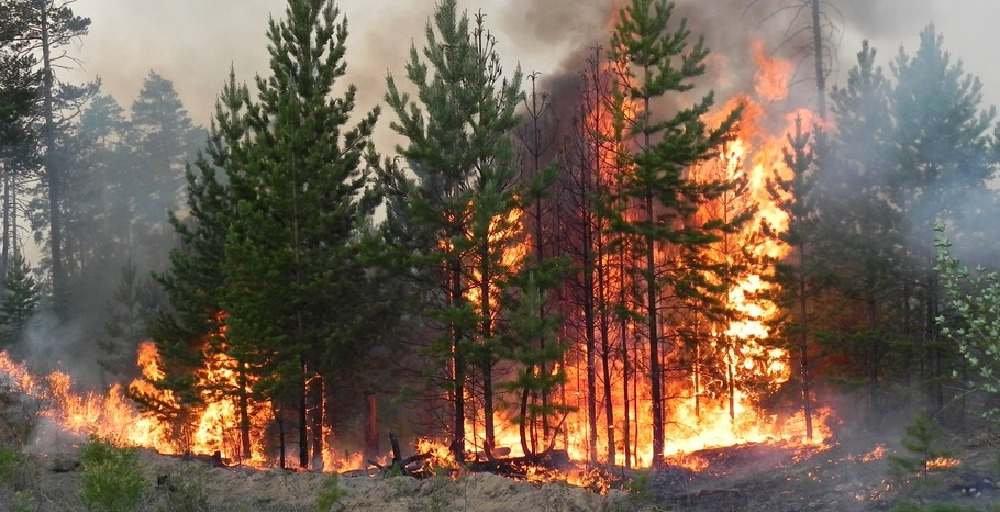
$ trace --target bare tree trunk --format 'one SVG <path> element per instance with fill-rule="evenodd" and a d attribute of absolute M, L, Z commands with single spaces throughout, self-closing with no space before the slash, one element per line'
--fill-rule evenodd
<path fill-rule="evenodd" d="M 241 446 L 240 461 L 252 459 L 251 445 L 250 440 L 250 424 L 248 410 L 248 389 L 249 385 L 247 375 L 247 370 L 245 362 L 240 362 L 238 375 L 239 393 L 239 410 L 240 418 Z"/>
<path fill-rule="evenodd" d="M 480 305 L 483 353 L 480 363 L 483 376 L 483 389 L 485 434 L 484 451 L 487 459 L 492 459 L 495 446 L 495 437 L 492 375 L 493 363 L 491 350 L 489 345 L 492 334 L 492 314 L 490 302 L 490 283 L 492 279 L 492 269 L 490 263 L 490 253 L 489 236 L 488 229 L 480 246 Z"/>
<path fill-rule="evenodd" d="M 52 282 L 55 310 L 57 317 L 62 317 L 65 313 L 66 289 L 66 278 L 62 250 L 63 246 L 61 200 L 61 180 L 58 153 L 56 145 L 54 102 L 54 76 L 50 53 L 48 5 L 44 5 L 40 10 L 41 15 L 43 71 L 43 104 L 44 126 L 46 179 L 48 188 L 50 223 L 50 246 L 52 265 Z"/>
<path fill-rule="evenodd" d="M 0 255 L 0 278 L 6 278 L 9 267 L 9 260 L 11 253 L 11 242 L 12 238 L 11 233 L 11 188 L 14 180 L 12 176 L 13 172 L 12 166 L 9 161 L 4 166 L 3 187 L 4 185 L 3 202 L 3 225 L 2 229 L 3 235 L 2 255 Z"/>
<path fill-rule="evenodd" d="M 282 470 L 286 468 L 286 443 L 283 414 L 283 406 L 279 406 L 276 412 L 277 418 L 277 422 L 279 433 L 279 466 Z"/>
<path fill-rule="evenodd" d="M 594 287 L 592 245 L 592 220 L 588 206 L 584 203 L 585 212 L 584 219 L 585 224 L 583 242 L 584 276 L 584 309 L 586 329 L 586 368 L 588 432 L 588 461 L 592 464 L 597 463 L 597 434 L 596 389 L 595 348 Z M 587 182 L 589 178 L 583 176 L 581 200 L 586 202 L 590 200 Z"/>
<path fill-rule="evenodd" d="M 456 461 L 461 462 L 465 460 L 465 409 L 464 392 L 465 370 L 464 350 L 461 346 L 461 339 L 462 335 L 457 325 L 452 325 L 452 332 L 454 413 L 452 450 Z M 461 265 L 457 258 L 453 257 L 449 260 L 450 288 L 450 305 L 454 308 L 459 306 L 462 300 Z"/>
<path fill-rule="evenodd" d="M 325 402 L 325 381 L 321 375 L 316 375 L 313 379 L 313 400 L 312 409 L 313 413 L 312 422 L 312 468 L 321 470 L 324 469 L 323 464 L 323 453 L 324 445 L 323 441 Z"/>
<path fill-rule="evenodd" d="M 307 370 L 304 359 L 300 361 L 300 367 L 302 373 L 299 392 L 299 407 L 298 411 L 299 415 L 299 466 L 306 469 L 309 465 L 308 434 L 307 405 L 307 378 L 306 380 Z"/>
<path fill-rule="evenodd" d="M 800 371 L 802 391 L 802 404 L 806 428 L 806 435 L 809 440 L 813 439 L 812 411 L 808 353 L 808 326 L 805 272 L 806 257 L 804 244 L 800 242 L 799 247 L 800 262 L 799 275 L 799 311 L 801 331 L 799 338 L 800 362 Z"/>
<path fill-rule="evenodd" d="M 377 404 L 375 395 L 369 392 L 366 396 L 365 433 L 365 455 L 366 459 L 371 459 L 376 458 L 379 454 L 379 440 L 377 416 Z"/>
<path fill-rule="evenodd" d="M 821 0 L 811 0 L 812 29 L 814 53 L 814 59 L 816 78 L 816 84 L 818 95 L 818 106 L 821 119 L 825 119 L 827 115 L 825 73 L 821 19 Z"/>

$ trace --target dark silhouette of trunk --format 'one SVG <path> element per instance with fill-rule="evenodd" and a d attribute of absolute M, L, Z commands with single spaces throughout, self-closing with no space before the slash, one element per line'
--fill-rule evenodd
<path fill-rule="evenodd" d="M 664 463 L 663 456 L 665 442 L 663 405 L 661 383 L 661 374 L 658 343 L 658 322 L 655 247 L 655 240 L 652 234 L 645 234 L 644 261 L 644 275 L 646 287 L 646 316 L 650 350 L 650 380 L 652 404 L 653 438 L 653 467 L 662 467 Z M 644 195 L 644 222 L 651 226 L 655 224 L 654 211 L 654 195 L 651 186 L 647 185 Z M 649 98 L 644 98 L 644 111 L 649 116 Z M 644 133 L 644 147 L 649 148 L 649 133 Z M 649 83 L 650 77 L 647 69 L 644 83 Z"/>
<path fill-rule="evenodd" d="M 45 177 L 48 190 L 50 225 L 50 244 L 52 272 L 52 290 L 56 315 L 61 318 L 65 314 L 66 286 L 66 277 L 62 252 L 63 246 L 61 200 L 61 171 L 56 144 L 54 102 L 54 74 L 51 61 L 48 10 L 48 6 L 44 5 L 39 9 L 41 17 L 41 42 L 43 69 L 43 81 L 42 92 L 43 96 L 44 138 L 46 147 L 45 158 Z"/>
<path fill-rule="evenodd" d="M 245 362 L 240 362 L 238 375 L 239 393 L 239 406 L 241 441 L 241 446 L 240 461 L 247 460 L 252 458 L 250 439 L 250 423 L 248 411 L 248 391 L 249 385 L 247 375 L 247 370 Z"/>
<path fill-rule="evenodd" d="M 483 354 L 480 363 L 483 380 L 484 416 L 485 432 L 484 453 L 488 459 L 492 459 L 495 445 L 495 436 L 493 416 L 492 357 L 491 350 L 488 346 L 492 333 L 492 325 L 490 299 L 490 283 L 492 279 L 492 269 L 490 263 L 490 246 L 488 240 L 488 233 L 484 233 L 484 239 L 480 245 L 480 295 L 481 329 L 483 348 Z"/>
<path fill-rule="evenodd" d="M 626 468 L 632 468 L 631 447 L 631 432 L 630 403 L 630 397 L 628 389 L 629 375 L 629 360 L 627 342 L 627 329 L 625 316 L 623 314 L 620 323 L 620 348 L 623 367 L 622 385 L 623 405 L 623 439 L 624 463 Z"/>
<path fill-rule="evenodd" d="M 282 470 L 286 468 L 286 441 L 283 414 L 283 407 L 279 405 L 279 407 L 276 413 L 277 417 L 277 422 L 279 434 L 279 466 Z"/>
<path fill-rule="evenodd" d="M 377 402 L 374 394 L 368 393 L 366 397 L 365 432 L 365 455 L 366 459 L 373 459 L 379 456 L 379 439 L 377 417 Z"/>
<path fill-rule="evenodd" d="M 601 343 L 601 357 L 603 384 L 603 395 L 608 453 L 608 465 L 614 465 L 616 456 L 614 428 L 613 401 L 612 402 L 610 361 L 611 353 L 609 341 L 609 323 L 605 285 L 607 276 L 605 266 L 603 237 L 599 231 L 597 235 L 598 257 L 598 263 L 597 267 L 598 277 L 597 285 Z"/>
<path fill-rule="evenodd" d="M 588 462 L 594 465 L 597 461 L 597 420 L 596 403 L 595 334 L 594 295 L 594 274 L 592 248 L 593 221 L 589 205 L 590 198 L 588 169 L 584 165 L 581 169 L 581 203 L 583 210 L 583 236 L 584 310 L 586 330 L 586 375 L 587 397 L 588 437 Z"/>
<path fill-rule="evenodd" d="M 465 365 L 464 352 L 461 342 L 462 333 L 456 324 L 452 326 L 453 378 L 454 414 L 452 450 L 456 461 L 465 461 L 465 408 L 464 395 Z M 459 307 L 462 301 L 461 262 L 455 257 L 450 257 L 448 264 L 448 268 L 450 280 L 450 307 L 455 308 Z"/>
<path fill-rule="evenodd" d="M 733 358 L 736 356 L 731 349 L 727 357 L 726 365 L 727 369 L 727 379 L 728 397 L 729 413 L 731 421 L 731 427 L 735 427 L 735 371 Z M 728 337 L 724 335 L 722 338 L 728 342 Z M 725 344 L 728 348 L 728 343 Z"/>
<path fill-rule="evenodd" d="M 526 456 L 531 455 L 534 453 L 533 449 L 529 449 L 526 433 L 527 415 L 527 407 L 529 391 L 528 387 L 522 388 L 522 393 L 520 401 L 520 416 L 522 420 L 519 425 L 520 442 L 522 449 L 522 453 Z"/>
<path fill-rule="evenodd" d="M 808 351 L 808 326 L 805 271 L 806 265 L 806 259 L 805 244 L 801 242 L 798 245 L 800 260 L 800 265 L 798 274 L 800 331 L 799 338 L 800 364 L 800 373 L 802 393 L 802 405 L 806 428 L 806 436 L 810 441 L 813 437 L 812 411 Z"/>
<path fill-rule="evenodd" d="M 532 177 L 537 178 L 541 170 L 540 162 L 542 154 L 545 150 L 541 137 L 541 129 L 540 122 L 548 107 L 548 103 L 544 97 L 540 103 L 536 87 L 536 83 L 539 73 L 533 73 L 527 77 L 531 82 L 531 92 L 525 99 L 525 109 L 530 120 L 530 136 L 526 141 L 527 150 L 531 158 Z M 541 194 L 537 194 L 534 198 L 532 209 L 533 222 L 532 231 L 535 261 L 536 265 L 541 265 L 545 257 L 544 218 L 543 211 L 543 199 Z M 542 416 L 541 420 L 543 439 L 547 439 L 549 435 L 549 420 L 548 416 L 549 402 L 549 389 L 541 389 Z M 543 299 L 539 305 L 538 315 L 540 319 L 546 319 L 546 303 Z M 540 375 L 548 375 L 547 363 L 543 361 L 539 366 Z M 545 336 L 540 336 L 538 341 L 540 349 L 544 351 L 546 343 Z M 535 428 L 535 417 L 532 421 L 532 433 Z"/>
<path fill-rule="evenodd" d="M 9 260 L 12 253 L 11 249 L 12 243 L 11 216 L 12 204 L 13 169 L 9 161 L 5 163 L 3 170 L 4 174 L 3 181 L 4 190 L 3 197 L 3 220 L 2 234 L 3 238 L 2 253 L 0 256 L 0 278 L 6 277 L 9 266 Z"/>
<path fill-rule="evenodd" d="M 321 375 L 316 375 L 313 379 L 312 430 L 312 455 L 313 467 L 317 469 L 323 469 L 323 445 L 325 400 L 325 381 Z"/>
<path fill-rule="evenodd" d="M 307 369 L 304 360 L 300 360 L 300 366 L 302 373 L 299 389 L 299 408 L 298 410 L 299 416 L 298 420 L 299 424 L 299 466 L 306 469 L 309 465 L 309 450 L 307 414 Z"/>
<path fill-rule="evenodd" d="M 825 91 L 826 87 L 825 81 L 824 60 L 821 18 L 821 0 L 811 0 L 812 31 L 814 52 L 814 59 L 816 78 L 816 84 L 818 95 L 818 107 L 821 119 L 825 119 L 827 114 L 826 99 Z"/>

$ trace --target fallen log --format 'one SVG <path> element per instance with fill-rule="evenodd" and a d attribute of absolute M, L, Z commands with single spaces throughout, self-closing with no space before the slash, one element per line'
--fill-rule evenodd
<path fill-rule="evenodd" d="M 520 477 L 525 477 L 529 468 L 534 467 L 541 467 L 546 469 L 563 471 L 575 468 L 574 467 L 566 451 L 552 449 L 536 454 L 518 457 L 502 458 L 495 458 L 488 460 L 471 462 L 467 466 L 470 471 L 477 472 L 489 472 L 503 476 Z"/>

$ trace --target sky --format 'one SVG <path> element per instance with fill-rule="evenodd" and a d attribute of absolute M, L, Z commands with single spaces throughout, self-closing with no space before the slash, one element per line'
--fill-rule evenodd
<path fill-rule="evenodd" d="M 72 49 L 83 65 L 69 76 L 82 80 L 100 77 L 106 90 L 127 108 L 136 95 L 146 74 L 152 69 L 172 81 L 195 121 L 203 125 L 208 122 L 214 99 L 232 65 L 240 79 L 249 81 L 267 68 L 265 29 L 268 15 L 282 16 L 286 0 L 79 0 L 74 5 L 78 14 L 92 18 L 91 32 Z M 920 29 L 932 20 L 944 35 L 946 47 L 966 62 L 966 68 L 982 77 L 987 103 L 1000 103 L 1000 66 L 996 65 L 994 43 L 999 39 L 994 22 L 1000 18 L 1000 0 L 827 0 L 844 28 L 838 47 L 837 72 L 832 83 L 840 83 L 863 39 L 868 38 L 880 51 L 880 61 L 885 66 L 902 45 L 914 49 Z M 527 72 L 558 73 L 571 55 L 606 38 L 607 15 L 619 0 L 459 0 L 459 6 L 473 13 L 481 9 L 498 38 L 508 68 L 518 63 Z M 381 101 L 387 73 L 402 74 L 411 42 L 422 44 L 425 20 L 433 11 L 435 0 L 339 0 L 339 5 L 349 22 L 347 81 L 359 86 L 359 105 L 366 109 Z M 681 0 L 683 12 L 697 18 L 708 11 L 707 20 L 728 20 L 705 22 L 697 30 L 735 32 L 774 31 L 774 23 L 768 28 L 758 23 L 768 12 L 792 0 L 760 0 L 745 14 L 741 8 L 755 0 Z"/>

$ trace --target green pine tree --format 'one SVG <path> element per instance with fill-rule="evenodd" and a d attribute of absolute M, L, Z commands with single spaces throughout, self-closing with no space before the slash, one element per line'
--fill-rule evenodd
<path fill-rule="evenodd" d="M 718 196 L 729 185 L 695 182 L 687 177 L 687 168 L 714 156 L 720 147 L 731 135 L 732 128 L 742 111 L 734 110 L 716 129 L 707 128 L 702 118 L 713 106 L 712 94 L 669 117 L 655 111 L 655 101 L 667 94 L 681 94 L 694 88 L 693 81 L 705 73 L 704 62 L 709 53 L 702 40 L 691 45 L 686 21 L 681 21 L 675 29 L 670 27 L 676 4 L 665 0 L 633 0 L 621 11 L 611 45 L 629 78 L 625 85 L 629 96 L 640 105 L 633 131 L 639 147 L 633 158 L 634 172 L 624 177 L 622 194 L 639 206 L 640 215 L 632 219 L 620 211 L 610 211 L 611 230 L 626 236 L 639 257 L 641 286 L 644 296 L 638 300 L 646 325 L 653 418 L 653 462 L 657 467 L 663 464 L 665 416 L 660 361 L 662 295 L 666 292 L 683 300 L 710 297 L 698 253 L 716 240 L 717 222 L 701 224 L 688 221 L 702 203 Z M 658 261 L 656 253 L 666 247 L 678 255 L 670 261 Z"/>
<path fill-rule="evenodd" d="M 109 303 L 104 335 L 98 342 L 99 354 L 97 358 L 102 370 L 103 381 L 105 385 L 115 382 L 120 382 L 134 376 L 135 356 L 139 343 L 148 338 L 148 323 L 156 308 L 156 295 L 150 283 L 140 276 L 137 268 L 130 259 L 121 269 L 121 277 Z"/>
<path fill-rule="evenodd" d="M 246 167 L 228 176 L 237 201 L 225 244 L 223 304 L 229 326 L 228 349 L 241 358 L 252 353 L 264 356 L 256 386 L 264 398 L 273 398 L 281 417 L 288 408 L 297 411 L 299 466 L 309 465 L 307 379 L 337 369 L 344 361 L 325 361 L 323 356 L 355 341 L 348 336 L 364 303 L 362 269 L 358 243 L 377 202 L 368 187 L 368 165 L 378 160 L 370 140 L 379 110 L 366 113 L 353 128 L 347 125 L 355 108 L 356 87 L 350 85 L 339 98 L 333 93 L 346 71 L 347 24 L 332 0 L 289 0 L 285 20 L 270 20 L 268 30 L 271 75 L 257 78 L 258 99 L 249 103 L 247 123 L 253 135 L 245 142 Z"/>
<path fill-rule="evenodd" d="M 32 274 L 32 270 L 19 251 L 15 251 L 6 278 L 4 279 L 3 298 L 0 304 L 0 328 L 2 328 L 2 337 L 0 337 L 0 347 L 6 348 L 19 342 L 23 336 L 25 327 L 35 311 L 40 301 L 39 287 Z"/>
<path fill-rule="evenodd" d="M 817 211 L 814 191 L 817 177 L 814 166 L 817 156 L 814 146 L 816 138 L 812 132 L 803 130 L 802 119 L 798 118 L 795 124 L 795 132 L 788 134 L 788 146 L 784 150 L 785 165 L 791 172 L 791 176 L 784 177 L 777 171 L 768 185 L 769 193 L 776 205 L 788 215 L 788 228 L 782 233 L 767 232 L 792 250 L 794 256 L 784 261 L 775 262 L 775 272 L 773 278 L 778 284 L 773 299 L 783 313 L 770 321 L 775 340 L 795 349 L 798 353 L 797 371 L 792 373 L 796 378 L 788 381 L 798 383 L 799 402 L 804 416 L 806 437 L 811 439 L 813 435 L 812 395 L 809 357 L 810 351 L 810 313 L 813 306 L 810 302 L 814 297 L 817 269 L 815 250 Z"/>
<path fill-rule="evenodd" d="M 484 29 L 485 15 L 478 14 L 473 27 L 467 15 L 458 13 L 455 0 L 444 0 L 426 26 L 427 42 L 422 54 L 414 47 L 405 73 L 417 92 L 418 104 L 398 88 L 390 76 L 386 101 L 399 118 L 390 126 L 408 142 L 399 148 L 416 180 L 411 182 L 396 165 L 383 170 L 380 182 L 391 193 L 390 207 L 398 225 L 410 228 L 408 238 L 418 245 L 413 261 L 432 288 L 426 292 L 424 306 L 440 323 L 440 335 L 431 350 L 454 373 L 445 379 L 454 402 L 452 448 L 457 460 L 464 460 L 466 375 L 470 358 L 477 361 L 484 381 L 487 456 L 493 446 L 492 417 L 492 370 L 496 349 L 490 346 L 495 335 L 491 296 L 495 297 L 509 271 L 502 262 L 505 250 L 517 241 L 512 210 L 519 208 L 510 133 L 516 124 L 514 112 L 522 96 L 520 70 L 505 78 L 494 37 Z M 471 304 L 465 295 L 470 286 L 478 289 L 478 300 Z"/>
<path fill-rule="evenodd" d="M 901 442 L 902 447 L 906 450 L 906 454 L 894 454 L 889 456 L 891 473 L 898 479 L 905 479 L 918 475 L 925 478 L 929 470 L 928 463 L 935 459 L 948 456 L 948 451 L 941 447 L 942 430 L 936 422 L 924 414 L 919 414 L 907 428 Z"/>
<path fill-rule="evenodd" d="M 937 223 L 956 224 L 955 241 L 961 243 L 984 236 L 969 229 L 964 206 L 980 191 L 985 189 L 996 171 L 991 130 L 996 118 L 996 108 L 983 109 L 982 84 L 978 78 L 966 72 L 962 63 L 945 50 L 943 38 L 931 24 L 921 32 L 919 49 L 912 55 L 901 50 L 891 67 L 897 83 L 890 95 L 891 109 L 896 123 L 895 140 L 897 165 L 891 177 L 893 202 L 908 213 L 908 228 L 906 234 L 911 250 L 912 280 L 921 282 L 917 293 L 924 311 L 925 323 L 916 338 L 922 339 L 925 374 L 920 376 L 927 398 L 927 407 L 933 411 L 942 410 L 947 400 L 946 391 L 951 372 L 959 359 L 953 348 L 942 340 L 933 319 L 939 314 L 940 290 L 934 274 L 934 253 L 933 228 Z M 982 226 L 981 231 L 991 233 L 992 226 Z"/>
<path fill-rule="evenodd" d="M 171 211 L 169 219 L 179 241 L 178 246 L 170 252 L 170 262 L 166 271 L 153 275 L 162 288 L 171 307 L 158 311 L 150 324 L 150 332 L 159 354 L 165 375 L 163 379 L 150 383 L 161 391 L 171 393 L 176 399 L 176 404 L 167 404 L 153 396 L 132 396 L 141 404 L 174 426 L 176 440 L 185 441 L 191 432 L 191 419 L 202 404 L 201 390 L 197 388 L 195 372 L 203 366 L 205 358 L 222 350 L 215 335 L 222 330 L 222 289 L 225 277 L 224 261 L 227 237 L 232 217 L 234 191 L 228 186 L 229 176 L 243 169 L 245 160 L 243 144 L 247 137 L 246 112 L 249 96 L 246 86 L 236 83 L 235 74 L 231 69 L 227 82 L 218 98 L 207 144 L 195 163 L 186 169 L 187 215 L 183 217 Z M 244 435 L 244 448 L 249 445 Z"/>
<path fill-rule="evenodd" d="M 857 56 L 857 65 L 849 71 L 845 88 L 835 87 L 831 93 L 836 130 L 827 154 L 817 161 L 817 206 L 824 214 L 816 227 L 818 234 L 814 254 L 821 259 L 833 290 L 838 292 L 839 309 L 851 311 L 860 320 L 839 322 L 816 340 L 836 339 L 828 349 L 852 354 L 867 391 L 869 425 L 876 427 L 881 417 L 881 381 L 887 378 L 886 362 L 891 358 L 889 341 L 895 340 L 900 330 L 892 331 L 884 320 L 893 313 L 894 301 L 901 295 L 906 261 L 903 251 L 903 215 L 891 201 L 892 191 L 888 179 L 895 164 L 893 152 L 893 123 L 889 108 L 890 83 L 875 62 L 876 52 L 866 41 Z"/>
<path fill-rule="evenodd" d="M 203 132 L 194 127 L 171 81 L 152 71 L 146 77 L 137 99 L 132 103 L 129 127 L 130 143 L 134 150 L 130 173 L 122 182 L 126 187 L 123 198 L 129 201 L 132 223 L 128 235 L 130 248 L 137 253 L 141 250 L 144 261 L 153 268 L 160 268 L 163 263 L 159 255 L 166 253 L 172 241 L 166 228 L 167 212 L 178 209 L 186 161 L 194 152 L 192 148 L 203 140 Z"/>

